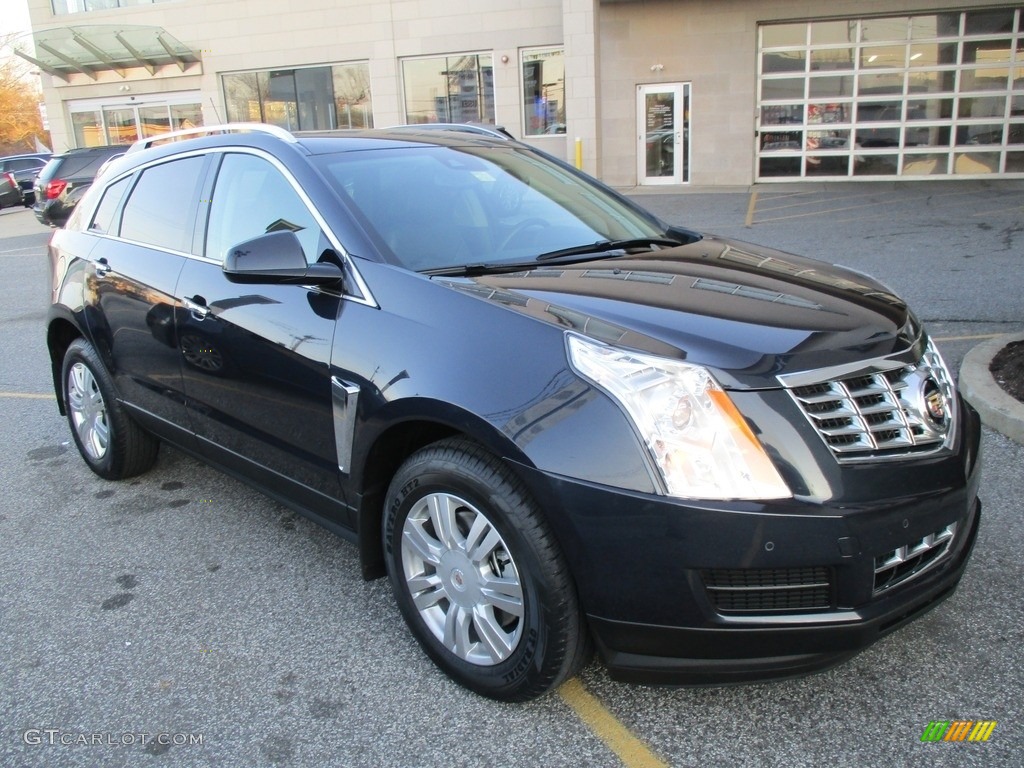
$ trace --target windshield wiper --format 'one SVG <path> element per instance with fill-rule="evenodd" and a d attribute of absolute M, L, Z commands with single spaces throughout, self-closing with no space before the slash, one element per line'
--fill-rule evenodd
<path fill-rule="evenodd" d="M 590 254 L 599 254 L 617 250 L 623 250 L 648 246 L 678 247 L 683 244 L 678 241 L 662 237 L 650 237 L 616 240 L 605 240 L 557 250 L 545 253 L 536 257 L 536 261 L 547 261 L 565 257 Z"/>
<path fill-rule="evenodd" d="M 512 263 L 507 262 L 491 264 L 481 263 L 468 264 L 430 269 L 420 270 L 421 274 L 432 276 L 447 276 L 470 277 L 481 275 L 516 272 L 533 269 L 538 266 L 536 262 L 518 262 Z"/>

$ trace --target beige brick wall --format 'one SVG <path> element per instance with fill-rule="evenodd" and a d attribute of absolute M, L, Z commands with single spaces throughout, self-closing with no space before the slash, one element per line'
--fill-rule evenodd
<path fill-rule="evenodd" d="M 152 78 L 144 69 L 123 79 L 114 73 L 101 73 L 95 83 L 83 75 L 73 75 L 69 84 L 44 75 L 44 89 L 54 145 L 62 148 L 71 144 L 70 125 L 64 103 L 69 100 L 120 96 L 119 86 L 129 84 L 132 94 L 201 89 L 206 123 L 217 123 L 225 114 L 219 76 L 225 72 L 354 61 L 369 61 L 375 125 L 384 126 L 404 122 L 398 57 L 478 51 L 493 53 L 497 120 L 518 136 L 521 132 L 519 48 L 562 44 L 562 6 L 560 0 L 484 0 L 470 9 L 446 0 L 297 0 L 282 4 L 279 0 L 181 0 L 120 9 L 53 16 L 49 0 L 28 0 L 34 30 L 70 25 L 99 24 L 132 24 L 160 26 L 189 47 L 203 51 L 203 65 L 183 74 L 175 67 L 165 67 Z M 540 138 L 537 143 L 554 154 L 564 154 L 564 138 Z"/>

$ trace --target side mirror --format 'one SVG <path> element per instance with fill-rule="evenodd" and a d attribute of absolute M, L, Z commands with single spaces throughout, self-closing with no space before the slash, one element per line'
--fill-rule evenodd
<path fill-rule="evenodd" d="M 311 285 L 321 285 L 340 282 L 343 278 L 343 272 L 337 265 L 329 263 L 307 264 L 301 244 L 294 232 L 285 230 L 271 232 L 237 244 L 229 248 L 225 256 L 222 268 L 228 280 L 235 283 L 261 283 L 268 284 L 287 283 Z"/>

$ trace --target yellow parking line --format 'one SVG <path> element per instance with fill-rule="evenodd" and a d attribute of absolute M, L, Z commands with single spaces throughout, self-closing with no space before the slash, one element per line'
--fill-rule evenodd
<path fill-rule="evenodd" d="M 995 338 L 1004 334 L 983 334 L 981 335 L 955 336 L 956 337 L 934 337 L 932 341 L 941 342 L 967 341 L 974 340 L 983 340 Z"/>
<path fill-rule="evenodd" d="M 27 399 L 38 399 L 51 400 L 55 399 L 53 394 L 26 393 L 22 392 L 10 392 L 0 391 L 0 397 Z"/>
<path fill-rule="evenodd" d="M 660 759 L 641 741 L 637 738 L 620 722 L 594 697 L 586 690 L 578 678 L 573 678 L 562 685 L 558 690 L 559 696 L 567 703 L 590 730 L 616 754 L 626 768 L 667 768 L 667 764 Z"/>
<path fill-rule="evenodd" d="M 747 212 L 745 220 L 745 226 L 748 228 L 752 226 L 758 199 L 758 190 L 753 190 L 750 195 Z"/>

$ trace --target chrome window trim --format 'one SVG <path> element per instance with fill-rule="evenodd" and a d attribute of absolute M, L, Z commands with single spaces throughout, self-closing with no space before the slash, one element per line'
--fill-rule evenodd
<path fill-rule="evenodd" d="M 268 161 L 283 175 L 323 232 L 345 266 L 346 278 L 343 299 L 375 308 L 380 308 L 354 262 L 353 257 L 345 250 L 337 236 L 283 163 L 266 151 L 258 148 L 242 146 L 218 146 L 191 150 L 142 163 L 105 181 L 87 212 L 83 211 L 83 221 L 90 223 L 82 229 L 82 233 L 140 246 L 212 264 L 221 264 L 220 260 L 189 252 L 183 252 L 156 245 L 93 231 L 91 226 L 102 192 L 121 179 L 137 174 L 153 166 L 193 156 L 205 156 L 215 153 L 223 154 L 232 153 L 250 154 Z M 357 293 L 351 290 L 350 281 L 354 282 Z"/>

